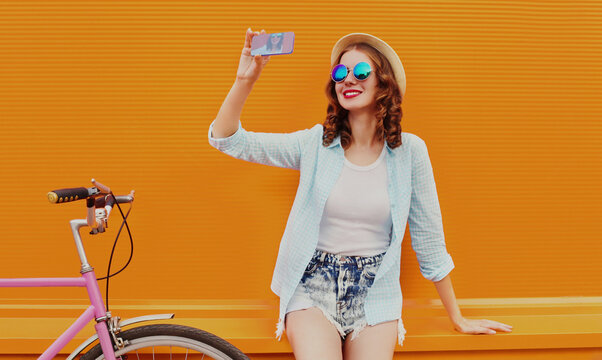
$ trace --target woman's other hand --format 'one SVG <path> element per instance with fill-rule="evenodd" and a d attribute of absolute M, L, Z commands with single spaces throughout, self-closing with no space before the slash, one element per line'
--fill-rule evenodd
<path fill-rule="evenodd" d="M 508 332 L 512 332 L 512 326 L 502 323 L 495 321 L 484 319 L 470 319 L 462 318 L 460 321 L 454 324 L 456 330 L 462 333 L 471 334 L 495 334 L 497 330 Z"/>
<path fill-rule="evenodd" d="M 239 63 L 239 66 L 237 72 L 237 81 L 241 81 L 249 83 L 251 85 L 257 81 L 263 68 L 268 62 L 270 57 L 268 56 L 257 55 L 253 56 L 251 54 L 251 48 L 252 38 L 260 34 L 265 34 L 265 30 L 261 30 L 261 32 L 254 32 L 249 28 L 246 33 L 244 45 Z"/>

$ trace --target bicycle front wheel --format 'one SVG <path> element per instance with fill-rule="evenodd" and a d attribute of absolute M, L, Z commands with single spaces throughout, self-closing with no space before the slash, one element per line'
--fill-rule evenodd
<path fill-rule="evenodd" d="M 125 344 L 124 348 L 114 351 L 118 360 L 133 359 L 174 359 L 233 360 L 250 360 L 247 356 L 237 348 L 220 337 L 202 330 L 182 325 L 168 324 L 158 324 L 137 327 L 121 332 L 117 336 L 123 339 Z M 98 344 L 85 354 L 81 356 L 80 360 L 99 360 L 104 358 L 100 344 Z"/>

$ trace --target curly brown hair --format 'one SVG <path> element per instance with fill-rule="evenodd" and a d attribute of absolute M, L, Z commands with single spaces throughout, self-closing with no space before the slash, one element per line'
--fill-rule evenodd
<path fill-rule="evenodd" d="M 377 120 L 375 136 L 379 142 L 385 138 L 390 148 L 396 148 L 402 144 L 401 139 L 402 98 L 399 87 L 395 79 L 390 63 L 378 50 L 365 43 L 356 43 L 350 45 L 342 51 L 336 60 L 335 64 L 339 63 L 342 56 L 345 52 L 355 49 L 363 50 L 377 68 L 372 71 L 377 77 L 377 91 L 375 97 L 377 110 L 376 115 Z M 352 137 L 348 116 L 348 110 L 344 109 L 338 101 L 335 88 L 336 83 L 330 78 L 326 86 L 326 95 L 329 102 L 326 119 L 323 124 L 323 146 L 329 146 L 336 136 L 340 134 L 342 147 L 346 149 L 350 146 Z"/>

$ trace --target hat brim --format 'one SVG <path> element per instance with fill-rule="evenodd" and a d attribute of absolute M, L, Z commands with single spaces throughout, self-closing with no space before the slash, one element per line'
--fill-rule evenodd
<path fill-rule="evenodd" d="M 394 49 L 382 40 L 372 35 L 364 33 L 351 33 L 340 38 L 333 47 L 331 55 L 331 66 L 334 66 L 341 52 L 349 45 L 357 43 L 365 43 L 373 47 L 382 54 L 389 62 L 393 70 L 395 78 L 398 84 L 402 97 L 404 96 L 406 88 L 406 81 L 405 72 L 401 61 Z"/>

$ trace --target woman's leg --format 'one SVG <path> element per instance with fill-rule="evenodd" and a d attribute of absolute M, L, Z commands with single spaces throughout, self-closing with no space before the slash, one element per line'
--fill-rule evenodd
<path fill-rule="evenodd" d="M 356 338 L 352 340 L 353 332 L 347 335 L 343 346 L 344 360 L 362 360 L 366 359 L 377 360 L 389 360 L 393 359 L 394 351 L 397 341 L 397 320 L 395 320 L 364 327 Z"/>
<path fill-rule="evenodd" d="M 307 309 L 288 312 L 285 318 L 285 330 L 296 360 L 309 360 L 322 359 L 343 360 L 341 336 L 335 326 L 328 320 L 320 309 L 316 307 L 312 307 Z M 372 359 L 372 357 L 367 357 L 366 359 Z"/>

